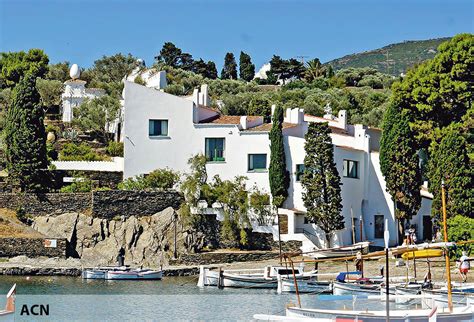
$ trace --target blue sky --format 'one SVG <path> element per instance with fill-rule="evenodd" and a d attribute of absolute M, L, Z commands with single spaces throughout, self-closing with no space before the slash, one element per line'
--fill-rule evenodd
<path fill-rule="evenodd" d="M 326 61 L 356 52 L 378 48 L 395 42 L 451 36 L 463 32 L 474 32 L 474 5 L 472 0 L 451 0 L 447 1 L 429 0 L 383 0 L 281 1 L 260 0 L 246 1 L 220 0 L 169 1 L 119 0 L 0 0 L 0 51 L 14 51 L 41 48 L 45 50 L 52 62 L 69 61 L 88 68 L 97 58 L 119 52 L 132 54 L 144 59 L 149 66 L 165 41 L 171 41 L 194 57 L 215 61 L 220 68 L 226 52 L 231 51 L 237 56 L 242 50 L 250 54 L 257 67 L 268 61 L 274 53 L 286 58 L 302 55 Z"/>

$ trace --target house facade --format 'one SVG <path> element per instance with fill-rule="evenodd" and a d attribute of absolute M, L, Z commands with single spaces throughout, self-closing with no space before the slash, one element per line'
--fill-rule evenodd
<path fill-rule="evenodd" d="M 124 178 L 148 173 L 158 168 L 169 168 L 182 173 L 189 171 L 187 160 L 198 153 L 205 154 L 208 160 L 206 165 L 209 181 L 215 174 L 224 179 L 232 179 L 236 176 L 244 176 L 248 178 L 246 183 L 248 188 L 255 186 L 266 192 L 270 193 L 268 169 L 270 158 L 270 146 L 269 133 L 272 123 L 265 123 L 262 116 L 225 116 L 210 107 L 206 84 L 194 91 L 193 96 L 179 97 L 125 80 L 124 93 Z M 310 122 L 327 122 L 332 132 L 331 136 L 334 146 L 334 158 L 342 183 L 343 214 L 346 228 L 335 233 L 334 245 L 345 245 L 364 240 L 370 240 L 376 245 L 383 246 L 384 221 L 388 219 L 392 245 L 397 243 L 397 225 L 394 215 L 394 203 L 385 190 L 385 182 L 380 170 L 379 155 L 380 130 L 359 125 L 348 125 L 346 112 L 341 110 L 336 118 L 329 113 L 323 117 L 305 115 L 302 109 L 295 108 L 285 110 L 283 133 L 287 167 L 291 178 L 288 198 L 279 210 L 279 219 L 282 223 L 281 240 L 302 240 L 304 249 L 324 247 L 324 233 L 315 224 L 309 223 L 305 215 L 300 177 L 303 170 L 305 134 Z M 429 215 L 432 200 L 423 197 L 423 207 L 413 221 L 420 222 L 425 214 Z M 255 227 L 254 229 L 276 233 L 276 227 Z M 418 231 L 420 238 L 426 232 Z"/>

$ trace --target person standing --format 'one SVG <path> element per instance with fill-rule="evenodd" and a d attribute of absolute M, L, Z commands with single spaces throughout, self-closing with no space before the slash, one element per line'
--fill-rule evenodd
<path fill-rule="evenodd" d="M 470 266 L 469 257 L 468 257 L 466 252 L 464 251 L 463 250 L 462 255 L 459 260 L 459 271 L 461 275 L 463 282 L 466 282 L 467 280 L 467 274 L 470 268 Z"/>

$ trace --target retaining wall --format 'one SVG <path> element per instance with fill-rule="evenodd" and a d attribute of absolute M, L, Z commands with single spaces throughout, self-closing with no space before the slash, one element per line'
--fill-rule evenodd
<path fill-rule="evenodd" d="M 55 239 L 33 238 L 0 238 L 0 257 L 13 257 L 23 255 L 30 257 L 39 257 L 41 256 L 66 258 L 67 246 L 67 241 L 65 238 Z"/>
<path fill-rule="evenodd" d="M 112 218 L 118 216 L 123 216 L 128 217 L 133 215 L 140 216 L 152 215 L 169 207 L 177 209 L 184 200 L 181 194 L 175 191 L 133 191 L 109 190 L 107 191 L 96 191 L 88 193 L 0 193 L 0 208 L 5 208 L 17 211 L 21 208 L 24 213 L 34 216 L 41 215 L 57 215 L 69 212 L 90 213 L 95 217 L 102 218 Z"/>

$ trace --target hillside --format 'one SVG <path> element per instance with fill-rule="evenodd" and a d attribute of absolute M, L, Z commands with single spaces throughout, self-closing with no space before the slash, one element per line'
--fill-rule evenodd
<path fill-rule="evenodd" d="M 407 69 L 420 62 L 434 57 L 437 52 L 437 48 L 441 43 L 451 38 L 439 38 L 437 39 L 415 41 L 407 41 L 400 43 L 393 44 L 374 50 L 348 55 L 328 62 L 325 64 L 331 64 L 335 70 L 346 68 L 355 67 L 370 67 L 375 68 L 381 72 L 391 74 L 397 76 L 401 73 L 405 73 Z M 388 54 L 388 69 L 387 66 L 387 52 Z"/>

